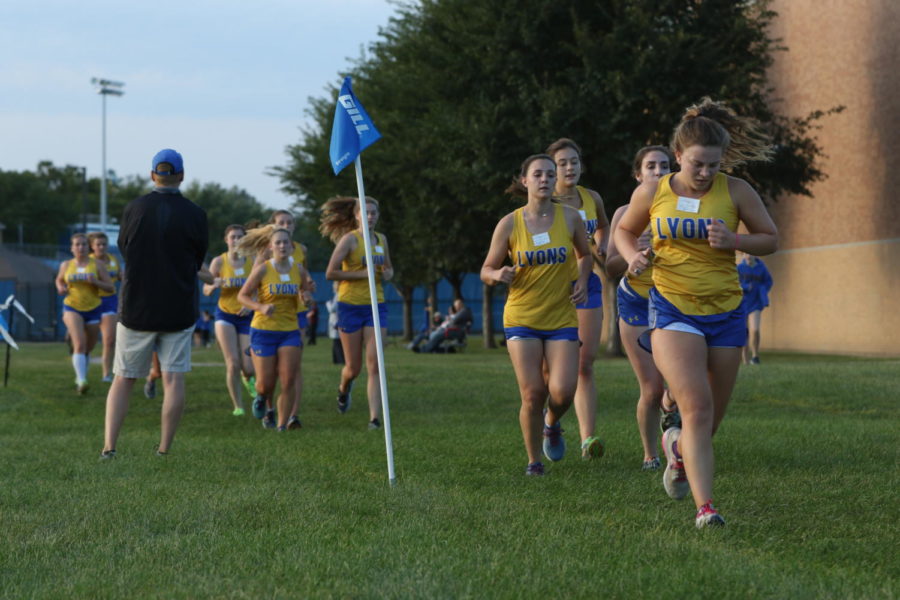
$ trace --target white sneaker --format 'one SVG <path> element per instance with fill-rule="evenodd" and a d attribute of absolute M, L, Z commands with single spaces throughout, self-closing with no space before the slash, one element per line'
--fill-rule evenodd
<path fill-rule="evenodd" d="M 667 459 L 667 465 L 663 477 L 663 484 L 667 493 L 671 498 L 679 500 L 684 498 L 690 491 L 690 487 L 681 457 L 675 450 L 675 443 L 680 436 L 681 428 L 673 427 L 666 430 L 663 435 L 663 449 Z"/>

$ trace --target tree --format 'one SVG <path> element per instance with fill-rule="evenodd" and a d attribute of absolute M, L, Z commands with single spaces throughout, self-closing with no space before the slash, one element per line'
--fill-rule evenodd
<path fill-rule="evenodd" d="M 184 195 L 206 211 L 209 229 L 209 252 L 211 257 L 223 252 L 228 248 L 224 240 L 224 229 L 231 224 L 239 224 L 243 225 L 252 220 L 267 220 L 271 211 L 260 203 L 246 191 L 237 187 L 225 188 L 217 183 L 205 183 L 193 182 L 183 190 Z"/>
<path fill-rule="evenodd" d="M 737 173 L 750 180 L 770 202 L 785 192 L 809 194 L 809 184 L 825 176 L 816 165 L 822 153 L 812 133 L 823 111 L 804 117 L 778 115 L 765 77 L 774 52 L 783 49 L 767 36 L 767 27 L 776 16 L 766 0 L 631 0 L 546 2 L 542 0 L 503 1 L 425 0 L 402 5 L 368 52 L 349 69 L 357 93 L 385 137 L 365 153 L 367 191 L 383 199 L 384 226 L 389 232 L 400 284 L 410 286 L 479 269 L 497 220 L 521 203 L 502 194 L 524 157 L 539 152 L 557 137 L 574 137 L 584 149 L 585 183 L 601 192 L 609 212 L 628 201 L 635 184 L 630 172 L 631 156 L 642 145 L 666 143 L 684 108 L 708 94 L 767 124 L 778 147 L 775 165 L 751 165 Z M 301 209 L 309 210 L 333 193 L 355 189 L 349 176 L 332 177 L 327 153 L 336 86 L 328 97 L 312 99 L 309 112 L 314 124 L 303 131 L 300 143 L 290 148 L 288 165 L 273 169 Z"/>

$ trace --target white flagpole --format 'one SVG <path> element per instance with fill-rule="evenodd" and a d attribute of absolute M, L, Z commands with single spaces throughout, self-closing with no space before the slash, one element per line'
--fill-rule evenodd
<path fill-rule="evenodd" d="M 360 224 L 363 234 L 368 279 L 375 334 L 379 378 L 383 417 L 389 481 L 391 486 L 396 485 L 396 476 L 394 468 L 394 463 L 391 427 L 384 360 L 383 345 L 375 279 L 375 274 L 372 255 L 372 248 L 367 216 L 367 208 L 362 173 L 361 160 L 358 155 L 355 159 L 355 168 L 359 199 L 359 206 Z"/>

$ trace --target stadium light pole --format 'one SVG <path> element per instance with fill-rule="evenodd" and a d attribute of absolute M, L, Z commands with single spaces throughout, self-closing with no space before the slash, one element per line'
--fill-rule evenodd
<path fill-rule="evenodd" d="M 125 85 L 124 83 L 105 79 L 96 78 L 92 78 L 92 83 L 102 98 L 102 164 L 100 205 L 101 231 L 106 233 L 107 223 L 107 180 L 106 157 L 106 97 L 110 95 L 115 96 L 121 96 L 125 93 L 121 88 Z"/>

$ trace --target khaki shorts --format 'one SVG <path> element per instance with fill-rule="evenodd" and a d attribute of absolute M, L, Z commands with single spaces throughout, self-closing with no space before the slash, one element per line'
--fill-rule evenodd
<path fill-rule="evenodd" d="M 116 375 L 127 378 L 142 378 L 148 375 L 151 367 L 153 351 L 157 351 L 162 372 L 189 372 L 191 368 L 191 347 L 193 326 L 181 331 L 173 332 L 145 332 L 127 328 L 121 323 L 117 323 L 115 355 L 113 371 Z"/>

